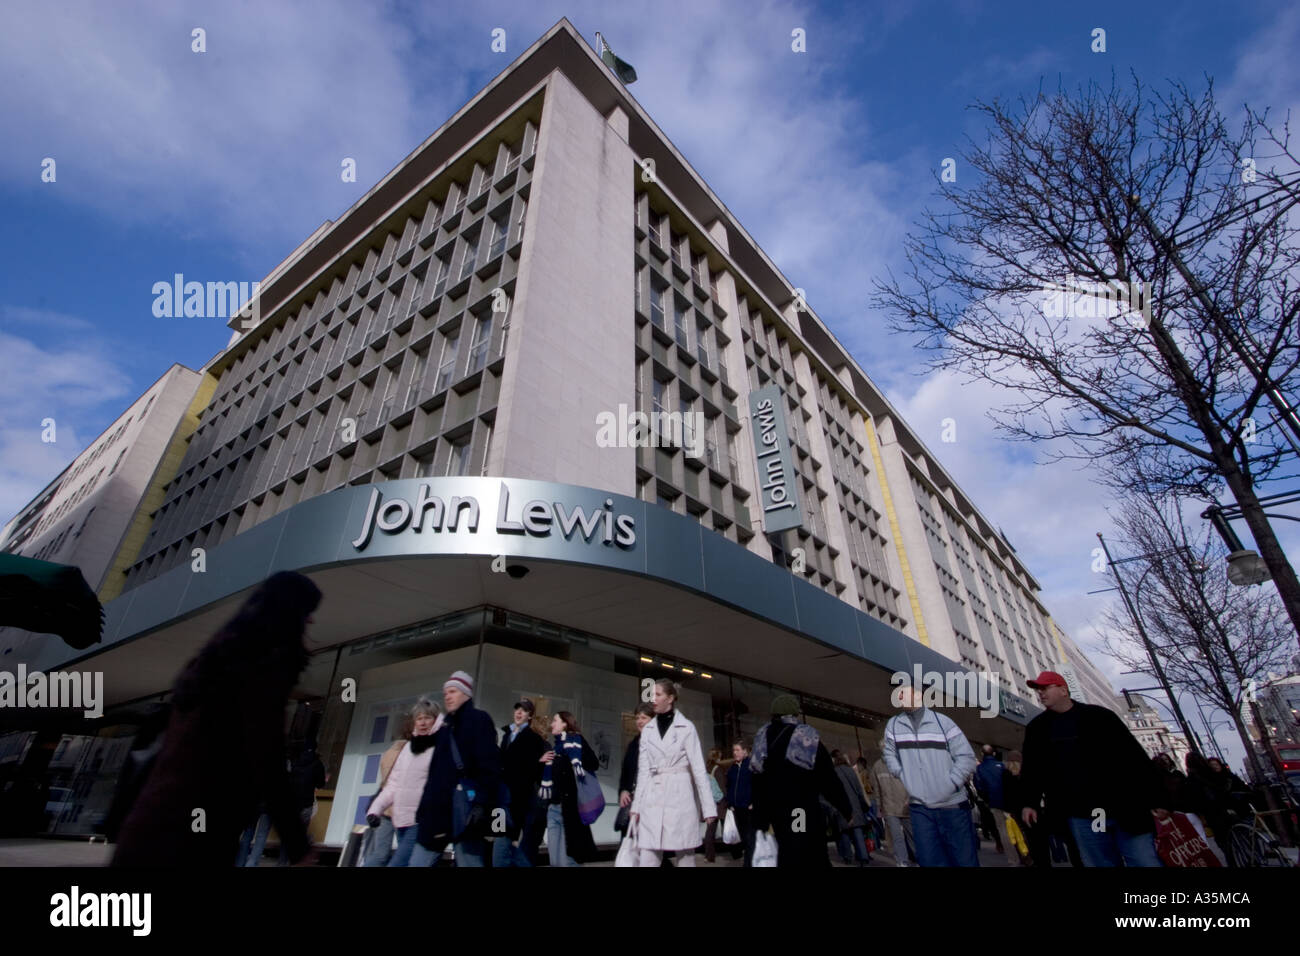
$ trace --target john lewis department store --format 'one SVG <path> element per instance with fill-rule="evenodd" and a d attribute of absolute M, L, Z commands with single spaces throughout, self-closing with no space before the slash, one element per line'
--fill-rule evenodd
<path fill-rule="evenodd" d="M 314 825 L 325 844 L 340 845 L 377 787 L 378 757 L 402 730 L 402 712 L 459 668 L 477 676 L 477 703 L 503 725 L 520 695 L 536 700 L 540 714 L 572 710 L 601 755 L 610 800 L 644 679 L 668 675 L 682 683 L 681 708 L 712 747 L 757 730 L 775 693 L 794 691 L 830 746 L 871 756 L 888 714 L 891 672 L 971 670 L 998 675 L 999 716 L 981 719 L 972 707 L 949 710 L 973 741 L 1015 746 L 1035 708 L 1020 697 L 1025 678 L 1044 668 L 1072 673 L 1079 698 L 1098 699 L 1105 682 L 1042 607 L 1031 572 L 924 446 L 784 277 L 567 21 L 561 21 L 342 216 L 322 226 L 261 283 L 261 324 L 246 330 L 233 321 L 231 343 L 207 365 L 100 592 L 108 602 L 105 641 L 93 654 L 73 654 L 50 639 L 0 641 L 31 667 L 103 669 L 109 716 L 92 737 L 128 732 L 138 706 L 165 693 L 180 668 L 268 573 L 287 568 L 309 573 L 326 595 L 309 635 L 314 656 L 295 693 L 294 735 L 316 735 L 333 782 Z M 630 425 L 618 442 L 597 433 L 611 416 Z M 612 812 L 597 824 L 597 837 L 611 839 Z M 666 432 L 648 439 L 653 414 Z"/>

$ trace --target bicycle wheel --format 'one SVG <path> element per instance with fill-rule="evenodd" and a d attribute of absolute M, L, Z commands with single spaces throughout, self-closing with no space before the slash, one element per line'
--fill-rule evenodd
<path fill-rule="evenodd" d="M 1231 839 L 1233 854 L 1238 866 L 1249 867 L 1289 867 L 1289 863 L 1276 847 L 1273 840 L 1266 834 L 1246 823 L 1239 823 L 1232 828 Z"/>

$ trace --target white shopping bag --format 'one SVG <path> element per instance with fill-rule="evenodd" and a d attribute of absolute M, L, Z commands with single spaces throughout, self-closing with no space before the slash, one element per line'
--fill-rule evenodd
<path fill-rule="evenodd" d="M 735 814 L 734 810 L 729 808 L 726 813 L 723 828 L 723 843 L 730 845 L 735 845 L 741 843 L 741 836 L 736 823 Z"/>
<path fill-rule="evenodd" d="M 755 847 L 752 859 L 752 867 L 777 867 L 778 846 L 774 836 L 767 829 L 755 833 Z"/>
<path fill-rule="evenodd" d="M 635 867 L 639 865 L 639 849 L 636 838 L 637 823 L 633 819 L 629 824 L 626 836 L 620 845 L 615 861 L 615 867 Z"/>

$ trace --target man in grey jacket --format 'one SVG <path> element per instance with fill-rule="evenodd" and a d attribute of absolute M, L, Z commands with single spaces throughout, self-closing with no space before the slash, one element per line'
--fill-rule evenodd
<path fill-rule="evenodd" d="M 923 707 L 921 693 L 915 687 L 902 687 L 900 697 L 904 712 L 890 719 L 886 727 L 883 758 L 891 774 L 901 780 L 910 797 L 909 805 L 917 862 L 922 867 L 952 866 L 978 867 L 978 841 L 964 784 L 977 767 L 974 752 L 962 732 L 950 718 Z"/>

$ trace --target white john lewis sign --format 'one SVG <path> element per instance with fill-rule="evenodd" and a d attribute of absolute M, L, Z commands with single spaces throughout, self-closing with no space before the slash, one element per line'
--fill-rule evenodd
<path fill-rule="evenodd" d="M 536 537 L 548 537 L 557 529 L 564 538 L 572 540 L 576 533 L 584 542 L 629 548 L 636 544 L 635 518 L 630 514 L 615 514 L 613 498 L 605 498 L 603 508 L 586 508 L 540 499 L 529 500 L 512 515 L 509 488 L 501 483 L 494 531 L 499 534 L 524 534 Z M 452 496 L 446 501 L 433 494 L 429 484 L 423 484 L 414 503 L 396 497 L 385 500 L 379 488 L 373 488 L 358 537 L 350 543 L 358 551 L 365 550 L 375 530 L 392 535 L 409 530 L 419 534 L 425 531 L 479 533 L 481 505 L 475 496 Z"/>

